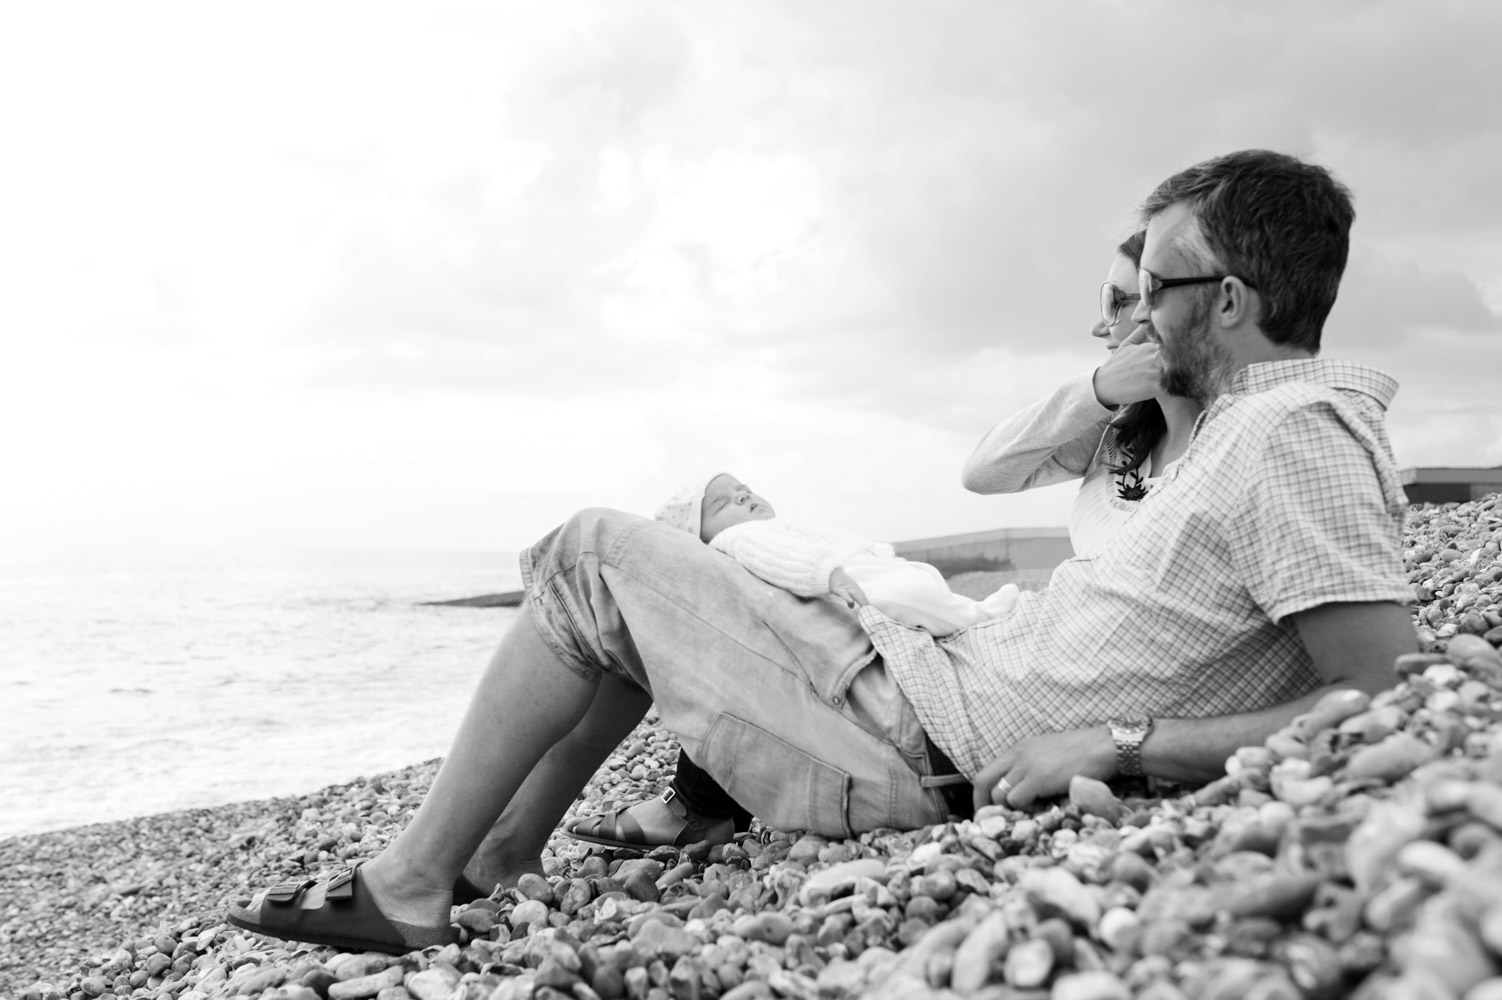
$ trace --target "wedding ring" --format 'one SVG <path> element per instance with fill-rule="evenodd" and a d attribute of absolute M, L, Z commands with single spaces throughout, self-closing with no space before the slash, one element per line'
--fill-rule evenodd
<path fill-rule="evenodd" d="M 1008 797 L 1014 786 L 1007 778 L 1002 777 L 993 788 L 992 801 L 1004 805 L 1008 804 Z"/>

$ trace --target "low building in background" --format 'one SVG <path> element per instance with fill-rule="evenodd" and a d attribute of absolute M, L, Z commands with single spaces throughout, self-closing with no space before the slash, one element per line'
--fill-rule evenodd
<path fill-rule="evenodd" d="M 1414 467 L 1400 470 L 1401 480 L 1410 503 L 1435 503 L 1466 502 L 1502 491 L 1502 466 L 1489 467 Z"/>

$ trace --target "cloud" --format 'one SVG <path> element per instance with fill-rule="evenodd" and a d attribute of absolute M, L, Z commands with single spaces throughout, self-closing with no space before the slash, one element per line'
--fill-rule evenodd
<path fill-rule="evenodd" d="M 1327 334 L 1336 338 L 1346 333 L 1369 350 L 1421 350 L 1428 333 L 1437 329 L 1477 336 L 1502 332 L 1502 316 L 1488 305 L 1475 280 L 1459 271 L 1429 269 L 1412 260 L 1386 258 L 1358 247 L 1347 269 L 1337 303 L 1327 324 Z"/>
<path fill-rule="evenodd" d="M 1 123 L 12 140 L 0 194 L 5 359 L 0 386 L 7 417 L 38 430 L 24 451 L 42 514 L 45 483 L 82 491 L 91 465 L 139 484 L 146 524 L 153 476 L 164 494 L 254 514 L 319 506 L 318 525 L 340 525 L 339 508 L 374 503 L 361 531 L 380 533 L 382 492 L 410 515 L 423 480 L 445 497 L 446 523 L 475 530 L 500 508 L 531 528 L 550 510 L 594 499 L 647 506 L 680 454 L 702 449 L 765 469 L 812 513 L 869 507 L 878 534 L 924 533 L 1058 511 L 1056 500 L 975 506 L 952 485 L 959 463 L 985 427 L 1098 361 L 1094 292 L 1141 199 L 1170 172 L 1229 149 L 1268 145 L 1320 161 L 1353 187 L 1359 208 L 1350 270 L 1326 336 L 1327 351 L 1397 370 L 1405 383 L 1390 423 L 1404 455 L 1497 455 L 1487 371 L 1497 371 L 1502 287 L 1502 135 L 1490 76 L 1502 8 L 1458 2 L 1218 5 L 1170 2 L 1051 5 L 964 0 L 925 5 L 866 0 L 686 8 L 675 3 L 562 0 L 551 5 L 303 6 L 241 11 L 192 5 L 98 6 L 83 20 L 40 6 L 6 11 L 0 54 Z M 200 466 L 232 486 L 208 491 L 188 471 Z M 891 493 L 871 496 L 874 468 Z"/>

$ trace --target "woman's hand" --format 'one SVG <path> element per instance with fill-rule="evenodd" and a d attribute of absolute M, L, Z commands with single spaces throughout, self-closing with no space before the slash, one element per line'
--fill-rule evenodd
<path fill-rule="evenodd" d="M 853 609 L 870 603 L 863 591 L 842 568 L 837 568 L 830 574 L 829 583 L 829 590 L 831 595 L 842 601 L 849 607 Z"/>
<path fill-rule="evenodd" d="M 1103 406 L 1113 408 L 1155 397 L 1160 391 L 1161 368 L 1159 354 L 1159 344 L 1146 341 L 1147 325 L 1141 324 L 1119 344 L 1106 363 L 1095 370 L 1093 382 L 1096 397 Z"/>

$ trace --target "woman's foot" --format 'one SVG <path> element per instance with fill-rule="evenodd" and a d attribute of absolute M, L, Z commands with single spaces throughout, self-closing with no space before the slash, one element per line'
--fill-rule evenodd
<path fill-rule="evenodd" d="M 699 842 L 728 843 L 734 836 L 734 820 L 729 817 L 710 817 L 691 812 L 671 787 L 661 795 L 625 808 L 577 818 L 565 824 L 563 831 L 567 836 L 586 842 L 621 848 L 648 849 L 660 846 L 684 847 Z"/>

